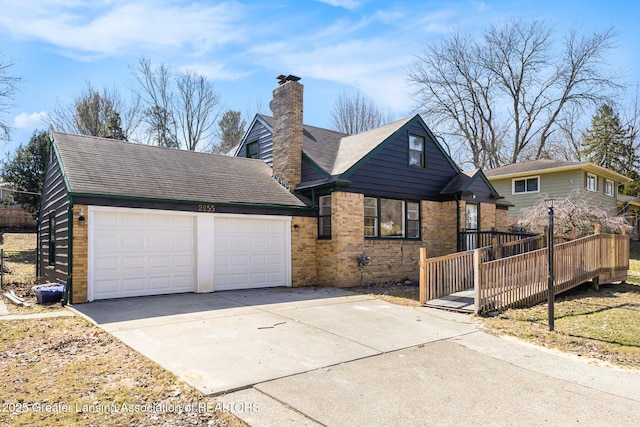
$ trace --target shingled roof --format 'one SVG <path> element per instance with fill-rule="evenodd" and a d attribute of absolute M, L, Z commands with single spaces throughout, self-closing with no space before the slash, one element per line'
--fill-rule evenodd
<path fill-rule="evenodd" d="M 598 174 L 621 183 L 631 182 L 631 179 L 617 172 L 589 162 L 583 162 L 567 161 L 548 159 L 541 159 L 532 161 L 511 164 L 504 166 L 484 171 L 485 176 L 490 179 L 515 177 L 527 174 L 540 174 L 579 169 Z"/>
<path fill-rule="evenodd" d="M 331 173 L 341 141 L 345 137 L 350 136 L 344 133 L 322 128 L 312 126 L 304 124 L 303 127 L 303 152 L 310 158 L 320 167 L 329 174 Z M 273 117 L 260 114 L 258 116 L 261 118 L 273 129 L 274 121 Z"/>
<path fill-rule="evenodd" d="M 55 145 L 72 194 L 100 195 L 209 203 L 243 203 L 255 205 L 277 205 L 297 207 L 305 207 L 304 203 L 281 185 L 272 176 L 272 170 L 264 161 L 158 147 L 102 138 L 53 132 Z"/>

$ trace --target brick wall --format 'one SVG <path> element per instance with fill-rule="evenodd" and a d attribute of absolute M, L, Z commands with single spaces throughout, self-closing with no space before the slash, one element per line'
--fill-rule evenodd
<path fill-rule="evenodd" d="M 429 256 L 437 256 L 456 252 L 456 202 L 421 202 L 422 232 L 422 241 L 394 240 L 390 239 L 370 240 L 364 238 L 364 195 L 355 193 L 336 192 L 332 194 L 332 240 L 318 240 L 316 246 L 316 268 L 318 285 L 342 287 L 404 279 L 417 280 L 419 273 L 419 248 L 426 245 Z M 356 257 L 363 253 L 371 257 L 370 265 L 360 266 Z"/>
<path fill-rule="evenodd" d="M 71 275 L 72 281 L 72 288 L 71 303 L 77 304 L 87 302 L 88 298 L 88 206 L 82 205 L 75 205 L 73 208 L 73 222 L 72 228 L 73 232 L 72 249 L 72 271 Z M 84 225 L 80 225 L 78 219 L 82 211 L 87 221 Z"/>
<path fill-rule="evenodd" d="M 317 284 L 316 258 L 317 260 L 317 219 L 313 217 L 293 217 L 291 227 L 292 276 L 292 286 L 311 286 Z"/>
<path fill-rule="evenodd" d="M 513 218 L 508 218 L 508 209 L 496 209 L 495 222 L 496 220 L 496 231 L 508 231 L 510 225 L 514 223 Z"/>
<path fill-rule="evenodd" d="M 495 204 L 481 203 L 480 206 L 480 231 L 488 231 L 496 227 L 496 208 Z"/>
<path fill-rule="evenodd" d="M 456 205 L 455 201 L 442 202 L 422 201 L 421 204 L 422 228 L 422 239 L 427 249 L 427 257 L 435 257 L 445 255 L 456 252 L 457 248 L 457 226 Z M 464 218 L 465 201 L 462 201 L 460 206 L 461 218 L 461 224 L 463 224 Z"/>

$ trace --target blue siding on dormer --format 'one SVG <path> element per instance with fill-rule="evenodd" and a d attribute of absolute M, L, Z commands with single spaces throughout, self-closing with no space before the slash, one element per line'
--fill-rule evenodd
<path fill-rule="evenodd" d="M 420 120 L 412 120 L 390 137 L 362 163 L 357 164 L 345 173 L 352 184 L 343 191 L 363 193 L 367 195 L 420 200 L 438 200 L 442 199 L 440 192 L 459 172 L 450 159 L 443 151 Z M 426 168 L 409 167 L 408 162 L 408 138 L 409 134 L 421 135 L 425 137 L 426 151 Z"/>
<path fill-rule="evenodd" d="M 260 158 L 272 167 L 273 160 L 273 153 L 272 132 L 260 120 L 256 120 L 243 141 L 238 151 L 237 157 L 246 157 L 246 144 L 256 141 L 258 141 Z"/>
<path fill-rule="evenodd" d="M 495 203 L 495 199 L 492 198 L 492 193 L 491 189 L 481 177 L 477 177 L 467 189 L 467 191 L 472 192 L 477 197 L 470 196 L 466 196 L 462 199 L 474 202 L 483 203 L 487 202 L 491 203 Z"/>
<path fill-rule="evenodd" d="M 328 175 L 321 170 L 316 164 L 305 155 L 303 154 L 301 173 L 301 182 L 308 182 L 315 181 L 328 178 Z"/>

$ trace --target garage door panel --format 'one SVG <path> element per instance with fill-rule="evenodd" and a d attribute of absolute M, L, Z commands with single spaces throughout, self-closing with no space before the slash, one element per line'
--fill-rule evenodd
<path fill-rule="evenodd" d="M 288 284 L 288 261 L 290 257 L 287 244 L 288 222 L 280 218 L 216 218 L 214 237 L 214 290 L 220 290 L 278 286 L 284 286 Z"/>
<path fill-rule="evenodd" d="M 190 256 L 183 256 L 175 255 L 173 259 L 173 266 L 178 267 L 190 267 L 188 268 L 194 267 L 194 257 Z"/>
<path fill-rule="evenodd" d="M 146 266 L 146 258 L 143 256 L 129 256 L 122 259 L 123 263 L 123 267 L 125 270 L 136 269 L 144 269 Z"/>
<path fill-rule="evenodd" d="M 195 290 L 195 216 L 179 215 L 157 212 L 95 211 L 91 223 L 92 237 L 91 242 L 92 264 L 91 269 L 92 277 L 90 285 L 93 291 L 93 299 L 124 297 L 183 292 L 191 292 Z"/>

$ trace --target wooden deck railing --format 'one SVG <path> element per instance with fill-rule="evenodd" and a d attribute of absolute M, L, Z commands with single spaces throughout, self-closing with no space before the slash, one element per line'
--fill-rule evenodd
<path fill-rule="evenodd" d="M 530 305 L 546 300 L 548 290 L 548 259 L 547 248 L 493 261 L 483 262 L 480 250 L 474 256 L 474 277 L 475 309 L 476 313 Z M 629 237 L 625 235 L 596 234 L 554 246 L 554 294 L 558 294 L 593 279 L 596 283 L 626 280 L 629 255 Z"/>
<path fill-rule="evenodd" d="M 517 232 L 504 232 L 492 230 L 488 231 L 472 230 L 463 230 L 459 232 L 458 249 L 459 252 L 497 245 L 500 245 L 520 240 L 531 237 L 536 237 L 537 234 Z"/>
<path fill-rule="evenodd" d="M 475 312 L 481 312 L 534 304 L 547 299 L 548 283 L 548 261 L 547 248 L 538 249 L 545 245 L 544 236 L 537 236 L 518 241 L 435 258 L 426 258 L 426 249 L 420 249 L 420 303 L 424 304 L 428 301 L 468 289 L 474 288 Z M 629 235 L 594 234 L 586 237 L 554 245 L 554 293 L 558 294 L 587 281 L 594 280 L 594 284 L 626 280 L 629 263 Z"/>
<path fill-rule="evenodd" d="M 474 274 L 473 261 L 474 251 L 460 252 L 436 258 L 426 258 L 426 249 L 421 248 L 421 257 L 420 300 L 422 305 L 429 300 L 441 297 L 473 287 L 474 281 Z M 478 249 L 481 262 L 518 254 L 537 249 L 544 245 L 544 236 L 536 236 Z M 427 284 L 422 287 L 422 283 Z"/>

